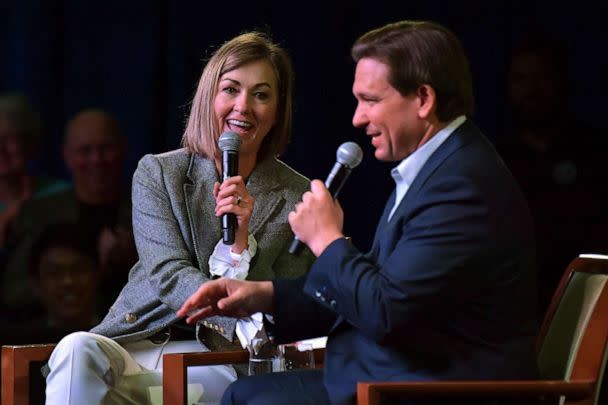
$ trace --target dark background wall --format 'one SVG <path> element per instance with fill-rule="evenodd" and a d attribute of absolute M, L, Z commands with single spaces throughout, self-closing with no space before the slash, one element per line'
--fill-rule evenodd
<path fill-rule="evenodd" d="M 335 159 L 335 152 L 340 143 L 350 139 L 362 145 L 366 157 L 343 191 L 342 202 L 346 210 L 346 230 L 363 249 L 367 247 L 386 197 L 393 187 L 388 171 L 391 166 L 374 161 L 371 146 L 362 132 L 351 128 L 351 118 L 355 103 L 351 93 L 353 67 L 348 50 L 355 38 L 370 28 L 401 19 L 431 19 L 446 25 L 460 37 L 471 62 L 476 94 L 476 121 L 492 141 L 496 140 L 507 119 L 504 101 L 504 85 L 509 46 L 530 31 L 543 31 L 562 39 L 568 46 L 572 76 L 570 110 L 591 126 L 604 128 L 608 109 L 605 80 L 608 63 L 605 29 L 606 5 L 592 5 L 592 1 L 438 1 L 352 0 L 341 6 L 328 1 L 288 2 L 270 0 L 213 2 L 209 1 L 127 0 L 84 1 L 80 0 L 0 0 L 0 91 L 20 91 L 26 94 L 42 114 L 46 129 L 43 153 L 35 164 L 37 169 L 58 176 L 67 176 L 60 157 L 59 146 L 65 121 L 80 109 L 93 106 L 103 108 L 116 115 L 129 139 L 129 153 L 124 178 L 128 182 L 139 158 L 144 154 L 160 152 L 179 147 L 188 106 L 206 57 L 214 47 L 244 30 L 262 29 L 270 32 L 292 55 L 296 71 L 296 106 L 293 139 L 284 159 L 310 178 L 324 178 Z"/>

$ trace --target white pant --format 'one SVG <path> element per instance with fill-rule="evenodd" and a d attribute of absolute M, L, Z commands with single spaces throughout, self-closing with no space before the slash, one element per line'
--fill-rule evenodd
<path fill-rule="evenodd" d="M 188 341 L 175 341 L 157 345 L 147 339 L 122 346 L 113 340 L 104 336 L 87 332 L 76 332 L 65 337 L 58 343 L 49 360 L 50 373 L 47 377 L 46 398 L 46 405 L 119 404 L 162 404 L 162 355 L 168 353 L 184 353 L 201 351 L 201 346 L 196 340 Z M 229 384 L 236 380 L 236 374 L 232 366 L 219 366 L 188 367 L 188 389 L 189 403 L 200 401 L 204 404 L 215 404 L 219 402 L 224 391 Z"/>

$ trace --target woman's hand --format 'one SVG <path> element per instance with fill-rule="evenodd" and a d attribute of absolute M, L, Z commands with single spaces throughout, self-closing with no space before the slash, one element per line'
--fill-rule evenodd
<path fill-rule="evenodd" d="M 237 221 L 237 228 L 235 232 L 235 241 L 231 248 L 232 252 L 239 254 L 248 247 L 248 228 L 255 202 L 254 197 L 250 195 L 244 183 L 242 176 L 234 176 L 225 180 L 221 185 L 217 181 L 214 186 L 214 195 L 216 202 L 215 214 L 218 217 L 226 213 L 230 213 L 235 214 Z"/>

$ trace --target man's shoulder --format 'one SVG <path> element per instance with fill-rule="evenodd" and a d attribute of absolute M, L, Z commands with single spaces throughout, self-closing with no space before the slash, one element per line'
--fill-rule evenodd
<path fill-rule="evenodd" d="M 75 220 L 77 216 L 78 203 L 73 189 L 71 187 L 62 191 L 43 197 L 31 199 L 25 202 L 15 225 L 15 232 L 18 234 L 32 232 L 33 229 L 40 229 L 50 223 Z"/>
<path fill-rule="evenodd" d="M 43 174 L 35 177 L 35 188 L 33 198 L 41 198 L 63 192 L 71 188 L 72 186 L 70 182 L 66 180 L 52 177 Z"/>
<path fill-rule="evenodd" d="M 61 191 L 45 196 L 28 200 L 24 205 L 22 211 L 25 213 L 50 213 L 57 214 L 57 209 L 61 212 L 74 208 L 77 202 L 76 196 L 73 187 L 70 186 Z"/>

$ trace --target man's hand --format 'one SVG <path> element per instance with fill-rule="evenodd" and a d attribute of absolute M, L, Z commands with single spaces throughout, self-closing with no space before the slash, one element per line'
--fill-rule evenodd
<path fill-rule="evenodd" d="M 311 190 L 303 194 L 302 202 L 297 204 L 294 211 L 289 214 L 288 219 L 292 230 L 299 240 L 307 244 L 313 253 L 318 256 L 324 251 L 327 246 L 337 239 L 345 236 L 342 234 L 343 218 L 344 214 L 338 202 L 333 199 L 323 182 L 314 179 L 311 183 Z"/>
<path fill-rule="evenodd" d="M 203 318 L 218 315 L 240 318 L 245 317 L 257 312 L 272 313 L 273 308 L 274 288 L 271 281 L 244 281 L 226 278 L 221 278 L 203 284 L 195 293 L 191 295 L 177 312 L 178 317 L 187 316 L 186 322 L 191 324 Z"/>

